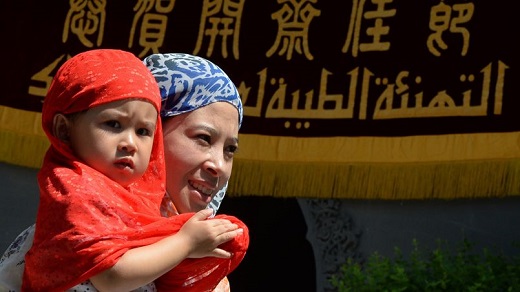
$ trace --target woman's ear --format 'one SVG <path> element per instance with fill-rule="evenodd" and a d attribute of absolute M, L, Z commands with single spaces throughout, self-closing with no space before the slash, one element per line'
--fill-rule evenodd
<path fill-rule="evenodd" d="M 53 135 L 63 142 L 67 144 L 70 140 L 70 133 L 71 121 L 64 115 L 59 113 L 54 116 L 53 121 Z"/>

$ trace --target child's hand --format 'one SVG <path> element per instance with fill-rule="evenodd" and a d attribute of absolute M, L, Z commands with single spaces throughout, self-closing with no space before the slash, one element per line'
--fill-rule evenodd
<path fill-rule="evenodd" d="M 224 219 L 209 218 L 212 214 L 212 209 L 205 209 L 196 213 L 183 225 L 178 234 L 184 235 L 191 247 L 191 251 L 188 256 L 190 258 L 200 258 L 210 256 L 221 258 L 231 258 L 231 253 L 217 247 L 226 242 L 231 240 L 243 232 L 243 230 L 228 220 Z"/>

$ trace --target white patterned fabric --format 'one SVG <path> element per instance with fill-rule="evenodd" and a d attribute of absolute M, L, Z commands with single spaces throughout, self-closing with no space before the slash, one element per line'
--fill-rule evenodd
<path fill-rule="evenodd" d="M 239 127 L 241 126 L 243 117 L 243 110 L 242 103 L 237 88 L 225 72 L 215 64 L 203 58 L 189 54 L 177 53 L 171 53 L 167 54 L 153 54 L 147 57 L 143 61 L 152 73 L 158 83 L 162 99 L 161 117 L 165 118 L 189 112 L 215 102 L 226 102 L 230 103 L 237 108 L 239 117 Z"/>

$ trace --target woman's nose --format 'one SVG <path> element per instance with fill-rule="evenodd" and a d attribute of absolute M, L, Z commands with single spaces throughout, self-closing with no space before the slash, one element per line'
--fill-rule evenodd
<path fill-rule="evenodd" d="M 217 177 L 221 175 L 223 171 L 225 162 L 224 159 L 223 155 L 221 155 L 213 153 L 209 159 L 207 159 L 204 165 L 205 170 L 207 171 L 214 176 Z"/>

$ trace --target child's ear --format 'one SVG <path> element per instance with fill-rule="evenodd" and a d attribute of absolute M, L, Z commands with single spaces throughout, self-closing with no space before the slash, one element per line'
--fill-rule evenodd
<path fill-rule="evenodd" d="M 70 133 L 71 121 L 64 115 L 59 113 L 54 116 L 53 121 L 53 135 L 63 142 L 68 143 L 70 140 Z"/>

